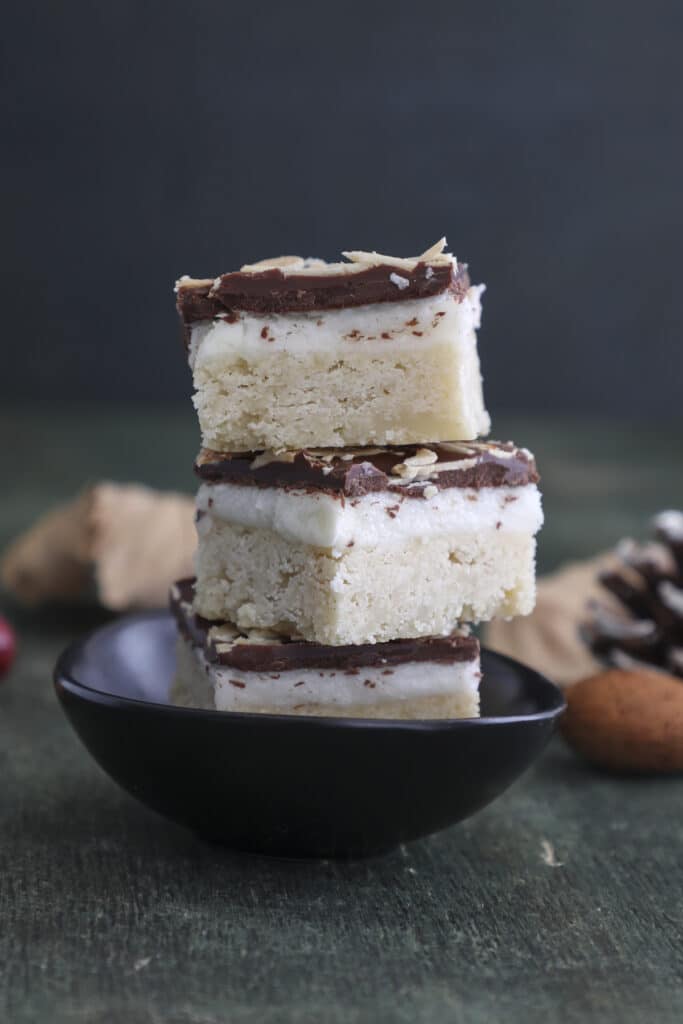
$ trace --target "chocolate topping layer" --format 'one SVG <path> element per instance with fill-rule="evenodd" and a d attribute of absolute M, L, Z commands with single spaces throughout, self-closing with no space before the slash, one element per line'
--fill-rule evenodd
<path fill-rule="evenodd" d="M 299 669 L 337 669 L 341 672 L 352 672 L 358 668 L 396 665 L 411 662 L 452 663 L 475 660 L 479 655 L 479 643 L 476 637 L 455 632 L 449 636 L 398 640 L 375 644 L 332 646 L 318 644 L 296 639 L 292 640 L 257 630 L 242 632 L 228 624 L 211 622 L 196 615 L 193 610 L 194 579 L 183 579 L 171 588 L 170 605 L 182 635 L 195 646 L 200 647 L 209 662 L 246 671 L 275 672 Z"/>
<path fill-rule="evenodd" d="M 514 487 L 537 483 L 539 479 L 534 458 L 526 449 L 518 449 L 512 443 L 474 442 L 444 442 L 424 447 L 415 445 L 375 448 L 341 449 L 306 449 L 295 451 L 248 453 L 218 453 L 205 449 L 200 452 L 195 467 L 198 477 L 209 482 L 313 490 L 354 498 L 373 492 L 387 491 L 408 497 L 430 497 L 438 490 L 450 488 Z"/>
<path fill-rule="evenodd" d="M 287 273 L 276 267 L 247 272 L 243 271 L 224 274 L 212 281 L 181 278 L 177 285 L 177 308 L 184 325 L 221 316 L 228 320 L 237 319 L 237 312 L 244 311 L 262 315 L 334 309 L 428 297 L 450 290 L 458 302 L 462 300 L 470 285 L 466 266 L 444 261 L 433 262 L 421 261 L 409 269 L 391 264 L 376 264 L 356 270 L 353 264 L 348 264 L 349 270 L 336 273 Z"/>

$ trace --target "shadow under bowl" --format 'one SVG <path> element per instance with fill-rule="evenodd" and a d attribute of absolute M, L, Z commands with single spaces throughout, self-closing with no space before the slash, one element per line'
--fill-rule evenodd
<path fill-rule="evenodd" d="M 125 617 L 98 629 L 68 648 L 59 659 L 53 676 L 59 701 L 78 735 L 97 762 L 122 787 L 152 809 L 210 839 L 241 850 L 284 856 L 343 857 L 377 855 L 403 843 L 445 828 L 483 808 L 507 788 L 542 752 L 565 705 L 561 692 L 538 673 L 502 655 L 482 651 L 481 715 L 479 719 L 406 721 L 329 718 L 223 712 L 177 707 L 168 702 L 175 669 L 175 623 L 166 611 Z"/>

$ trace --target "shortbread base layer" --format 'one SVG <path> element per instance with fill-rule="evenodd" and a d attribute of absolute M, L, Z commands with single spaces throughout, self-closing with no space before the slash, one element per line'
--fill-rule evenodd
<path fill-rule="evenodd" d="M 249 529 L 205 516 L 202 520 L 196 566 L 195 612 L 208 619 L 233 621 L 241 628 L 266 627 L 285 634 L 297 633 L 309 640 L 332 645 L 384 642 L 394 638 L 449 634 L 462 622 L 476 622 L 531 613 L 535 598 L 535 541 L 532 535 L 495 530 L 407 539 L 399 544 L 351 547 L 338 554 L 286 539 L 269 529 Z"/>
<path fill-rule="evenodd" d="M 488 433 L 490 423 L 484 405 L 476 336 L 480 315 L 480 288 L 471 288 L 461 303 L 448 293 L 431 298 L 307 314 L 299 313 L 264 316 L 240 314 L 234 323 L 223 319 L 196 323 L 191 330 L 190 357 L 203 446 L 219 451 L 414 443 L 451 439 L 472 439 Z"/>
<path fill-rule="evenodd" d="M 454 663 L 409 662 L 387 669 L 369 667 L 347 672 L 338 670 L 298 669 L 278 673 L 246 672 L 208 662 L 201 650 L 179 636 L 177 647 L 177 674 L 170 698 L 178 705 L 236 712 L 341 717 L 399 719 L 469 718 L 479 716 L 480 659 Z"/>

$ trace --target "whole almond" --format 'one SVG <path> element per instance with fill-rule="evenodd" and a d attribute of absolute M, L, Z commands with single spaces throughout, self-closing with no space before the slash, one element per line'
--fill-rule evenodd
<path fill-rule="evenodd" d="M 567 709 L 561 720 L 560 728 L 567 742 L 587 759 L 600 766 L 622 773 L 671 774 L 683 772 L 683 681 L 659 672 L 612 669 L 601 672 L 576 683 L 566 691 Z"/>

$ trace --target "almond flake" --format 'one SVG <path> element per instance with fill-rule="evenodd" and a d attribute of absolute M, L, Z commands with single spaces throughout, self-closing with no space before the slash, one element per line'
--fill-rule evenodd
<path fill-rule="evenodd" d="M 208 634 L 208 639 L 218 645 L 227 645 L 226 650 L 230 648 L 239 635 L 238 631 L 229 625 L 225 624 L 220 626 L 210 627 Z"/>
<path fill-rule="evenodd" d="M 326 461 L 330 461 L 336 458 L 348 460 L 358 456 L 369 458 L 374 455 L 383 454 L 388 450 L 385 448 L 369 448 L 352 448 L 344 449 L 342 453 L 340 449 L 310 448 L 306 448 L 306 454 L 314 458 Z M 401 456 L 404 452 L 396 452 Z"/>
<path fill-rule="evenodd" d="M 214 283 L 212 279 L 195 279 L 187 275 L 182 275 L 175 284 L 174 290 L 177 294 L 180 289 L 196 289 L 203 288 L 210 286 Z"/>
<path fill-rule="evenodd" d="M 405 480 L 413 480 L 418 474 L 418 467 L 408 465 L 404 462 L 396 465 L 391 470 L 392 474 L 399 476 Z"/>
<path fill-rule="evenodd" d="M 273 451 L 264 451 L 253 460 L 250 467 L 253 470 L 261 468 L 274 462 L 293 463 L 298 453 L 294 450 L 282 450 L 277 452 Z"/>
<path fill-rule="evenodd" d="M 459 453 L 465 455 L 473 455 L 478 449 L 476 442 L 471 444 L 456 442 L 441 442 L 440 446 L 446 450 Z"/>
<path fill-rule="evenodd" d="M 433 245 L 422 253 L 419 260 L 426 261 L 441 256 L 444 254 L 447 243 L 445 236 Z"/>
<path fill-rule="evenodd" d="M 515 457 L 516 453 L 508 451 L 501 449 L 491 448 L 488 453 L 495 458 L 504 459 L 511 459 Z"/>
<path fill-rule="evenodd" d="M 472 468 L 477 465 L 479 459 L 475 458 L 466 459 L 450 462 L 438 463 L 430 468 L 432 474 L 436 473 L 437 474 L 447 471 L 458 470 L 464 470 Z"/>
<path fill-rule="evenodd" d="M 384 264 L 407 270 L 413 270 L 418 263 L 428 262 L 436 265 L 452 264 L 457 267 L 456 259 L 449 253 L 445 252 L 446 239 L 442 238 L 419 256 L 401 258 L 381 254 L 375 251 L 370 252 L 361 250 L 345 251 L 341 254 L 353 264 L 367 264 L 371 265 Z"/>
<path fill-rule="evenodd" d="M 411 456 L 404 460 L 404 464 L 408 466 L 417 466 L 417 467 L 430 465 L 438 461 L 438 457 L 437 453 L 429 449 L 424 448 L 420 448 Z"/>

